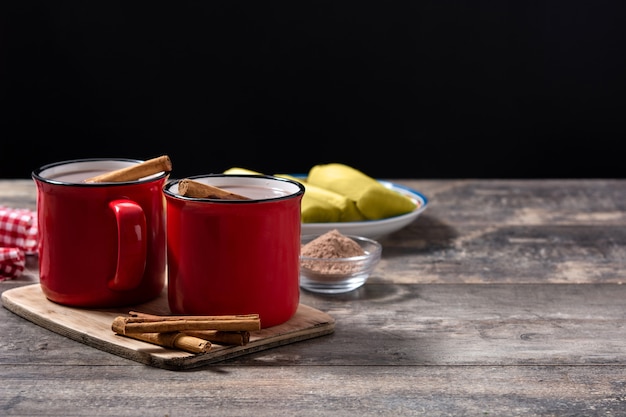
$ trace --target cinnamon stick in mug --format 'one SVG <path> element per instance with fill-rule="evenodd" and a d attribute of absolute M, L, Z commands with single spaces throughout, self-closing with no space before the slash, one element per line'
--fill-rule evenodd
<path fill-rule="evenodd" d="M 171 160 L 167 154 L 159 157 L 147 160 L 135 165 L 123 168 L 86 179 L 84 182 L 88 183 L 111 182 L 133 181 L 161 172 L 172 172 L 172 165 Z"/>
<path fill-rule="evenodd" d="M 184 196 L 196 198 L 205 198 L 231 200 L 250 200 L 250 198 L 233 193 L 213 186 L 188 179 L 182 179 L 178 185 L 178 193 Z"/>

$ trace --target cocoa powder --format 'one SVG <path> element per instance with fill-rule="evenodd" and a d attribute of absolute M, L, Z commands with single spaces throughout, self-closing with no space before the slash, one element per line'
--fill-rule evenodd
<path fill-rule="evenodd" d="M 302 246 L 301 253 L 303 256 L 319 258 L 344 258 L 363 255 L 365 253 L 358 243 L 346 236 L 340 233 L 337 229 L 333 229 Z"/>
<path fill-rule="evenodd" d="M 301 255 L 305 257 L 329 259 L 346 258 L 364 255 L 365 251 L 361 248 L 359 244 L 350 238 L 340 233 L 337 229 L 333 229 L 307 243 L 301 247 Z M 312 262 L 304 260 L 302 263 L 304 267 L 308 268 L 320 274 L 349 274 L 355 271 L 358 265 L 345 263 L 325 262 Z"/>

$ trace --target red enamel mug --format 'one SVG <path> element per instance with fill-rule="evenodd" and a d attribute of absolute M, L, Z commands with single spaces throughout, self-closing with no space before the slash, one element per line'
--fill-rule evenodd
<path fill-rule="evenodd" d="M 124 306 L 146 302 L 159 296 L 165 287 L 167 270 L 166 259 L 166 228 L 165 204 L 162 189 L 170 173 L 162 172 L 134 181 L 93 183 L 83 182 L 88 178 L 143 162 L 139 160 L 121 159 L 81 159 L 53 163 L 39 168 L 31 173 L 37 188 L 37 202 L 39 271 L 41 288 L 47 298 L 60 304 L 77 307 L 100 308 Z"/>
<path fill-rule="evenodd" d="M 299 264 L 301 225 L 301 201 L 305 188 L 297 182 L 270 176 L 213 174 L 188 178 L 249 198 L 248 200 L 234 200 L 188 197 L 181 195 L 178 190 L 179 180 L 169 180 L 164 189 L 167 213 L 168 293 L 169 307 L 173 314 L 206 315 L 259 314 L 262 328 L 266 328 L 286 322 L 295 314 L 299 304 Z"/>

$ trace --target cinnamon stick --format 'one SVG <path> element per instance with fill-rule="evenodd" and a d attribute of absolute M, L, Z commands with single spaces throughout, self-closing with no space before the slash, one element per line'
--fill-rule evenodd
<path fill-rule="evenodd" d="M 230 317 L 225 319 L 214 318 L 209 320 L 183 319 L 174 320 L 170 319 L 156 321 L 149 319 L 145 319 L 120 316 L 114 319 L 113 326 L 119 330 L 113 330 L 123 335 L 138 333 L 158 333 L 194 330 L 212 330 L 235 331 L 243 331 L 260 330 L 260 319 L 256 318 L 234 318 Z"/>
<path fill-rule="evenodd" d="M 219 344 L 244 346 L 250 341 L 250 335 L 249 331 L 204 330 L 188 330 L 183 333 Z M 225 316 L 227 315 L 215 316 L 165 316 L 133 311 L 128 312 L 130 318 L 145 320 L 142 322 L 158 321 L 191 320 L 211 320 L 229 318 L 237 319 L 248 318 L 255 320 L 260 319 L 258 314 L 239 315 Z"/>
<path fill-rule="evenodd" d="M 143 341 L 160 346 L 169 348 L 182 350 L 192 353 L 203 353 L 209 351 L 212 347 L 212 343 L 208 340 L 196 337 L 179 332 L 153 333 L 140 333 L 124 334 L 116 331 L 117 334 Z"/>
<path fill-rule="evenodd" d="M 250 339 L 250 333 L 247 331 L 231 331 L 209 330 L 189 330 L 184 332 L 184 334 L 206 340 L 214 343 L 226 345 L 244 346 L 248 344 Z"/>
<path fill-rule="evenodd" d="M 164 155 L 159 157 L 144 161 L 138 164 L 116 170 L 86 179 L 84 182 L 89 183 L 112 182 L 134 181 L 160 172 L 172 172 L 172 164 L 169 156 Z"/>
<path fill-rule="evenodd" d="M 189 197 L 198 198 L 205 198 L 229 200 L 250 200 L 251 198 L 227 191 L 220 188 L 188 179 L 179 180 L 178 189 L 179 194 Z"/>
<path fill-rule="evenodd" d="M 135 311 L 129 311 L 129 318 L 139 319 L 132 322 L 156 321 L 179 320 L 200 320 L 204 321 L 219 320 L 231 320 L 246 319 L 259 320 L 260 318 L 259 314 L 248 314 L 226 315 L 157 315 Z"/>

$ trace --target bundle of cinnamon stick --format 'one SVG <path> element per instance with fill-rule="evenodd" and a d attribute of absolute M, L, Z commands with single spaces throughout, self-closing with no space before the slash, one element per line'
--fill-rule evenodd
<path fill-rule="evenodd" d="M 250 331 L 261 330 L 259 314 L 239 315 L 204 316 L 162 316 L 130 311 L 128 316 L 117 316 L 112 323 L 112 329 L 116 334 L 132 338 L 165 347 L 182 350 L 192 353 L 203 353 L 209 351 L 214 343 L 225 345 L 237 345 L 242 346 L 248 344 L 250 337 Z"/>

